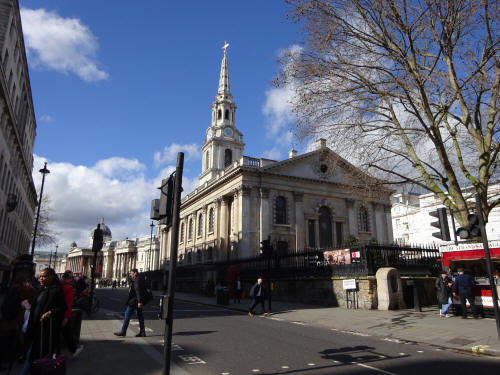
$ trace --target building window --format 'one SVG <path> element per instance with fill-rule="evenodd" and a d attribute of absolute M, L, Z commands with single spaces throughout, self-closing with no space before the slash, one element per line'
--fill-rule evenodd
<path fill-rule="evenodd" d="M 366 207 L 362 206 L 360 206 L 358 212 L 358 219 L 359 223 L 358 224 L 358 228 L 360 232 L 369 232 L 370 230 L 369 226 L 368 211 Z"/>
<path fill-rule="evenodd" d="M 208 231 L 210 232 L 214 232 L 214 220 L 215 222 L 214 208 L 210 208 L 209 212 L 208 225 Z"/>
<path fill-rule="evenodd" d="M 225 110 L 224 119 L 228 120 L 229 118 L 229 110 L 227 109 Z"/>
<path fill-rule="evenodd" d="M 275 223 L 278 224 L 287 224 L 287 215 L 286 208 L 287 202 L 285 197 L 281 196 L 277 196 L 275 200 Z"/>
<path fill-rule="evenodd" d="M 217 111 L 217 119 L 221 119 L 222 115 L 222 113 L 220 109 Z"/>
<path fill-rule="evenodd" d="M 203 232 L 203 217 L 201 213 L 200 213 L 198 217 L 197 230 L 197 234 L 198 236 L 202 236 Z"/>
<path fill-rule="evenodd" d="M 332 226 L 330 209 L 326 206 L 322 206 L 319 210 L 319 224 L 320 244 L 320 248 L 332 247 Z"/>
<path fill-rule="evenodd" d="M 205 169 L 209 169 L 210 161 L 209 151 L 206 151 L 205 158 Z"/>
<path fill-rule="evenodd" d="M 230 149 L 225 149 L 224 163 L 224 167 L 225 167 L 229 166 L 232 162 L 232 150 Z"/>
<path fill-rule="evenodd" d="M 310 248 L 314 248 L 316 247 L 315 236 L 315 220 L 308 220 L 308 245 Z"/>
<path fill-rule="evenodd" d="M 188 240 L 191 240 L 193 235 L 193 222 L 192 218 L 189 219 L 188 230 Z"/>

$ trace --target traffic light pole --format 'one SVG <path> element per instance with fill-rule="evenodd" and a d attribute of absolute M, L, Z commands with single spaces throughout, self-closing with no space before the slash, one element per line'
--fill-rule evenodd
<path fill-rule="evenodd" d="M 494 281 L 492 270 L 492 264 L 490 255 L 488 242 L 486 233 L 484 220 L 482 208 L 478 194 L 475 195 L 476 204 L 476 208 L 478 215 L 479 222 L 485 255 L 487 267 L 488 275 L 489 282 L 492 295 L 492 299 L 495 316 L 498 337 L 500 338 L 500 313 L 498 303 L 498 296 L 496 288 Z"/>
<path fill-rule="evenodd" d="M 181 197 L 181 193 L 184 153 L 178 152 L 177 163 L 175 175 L 171 232 L 170 255 L 170 264 L 168 288 L 168 294 L 167 315 L 165 320 L 164 343 L 164 360 L 163 375 L 170 375 L 171 355 L 171 348 L 173 317 L 173 311 L 175 292 L 175 279 L 177 259 L 179 226 L 179 220 Z"/>

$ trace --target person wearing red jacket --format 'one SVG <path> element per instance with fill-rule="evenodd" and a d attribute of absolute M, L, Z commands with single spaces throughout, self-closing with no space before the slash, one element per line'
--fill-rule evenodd
<path fill-rule="evenodd" d="M 73 302 L 75 294 L 74 285 L 74 280 L 72 272 L 68 270 L 63 273 L 61 284 L 63 291 L 67 307 L 64 316 L 62 323 L 62 334 L 68 348 L 68 349 L 72 354 L 74 359 L 83 349 L 83 345 L 76 346 L 73 338 L 72 325 L 68 322 L 72 314 L 72 310 Z"/>

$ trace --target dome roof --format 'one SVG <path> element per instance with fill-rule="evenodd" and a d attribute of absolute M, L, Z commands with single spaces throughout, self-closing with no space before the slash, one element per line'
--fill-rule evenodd
<path fill-rule="evenodd" d="M 100 223 L 100 228 L 102 231 L 103 239 L 105 242 L 111 240 L 112 236 L 112 234 L 110 228 L 104 223 L 104 219 L 102 217 Z M 90 239 L 93 239 L 94 232 L 95 228 L 93 228 L 90 232 Z"/>

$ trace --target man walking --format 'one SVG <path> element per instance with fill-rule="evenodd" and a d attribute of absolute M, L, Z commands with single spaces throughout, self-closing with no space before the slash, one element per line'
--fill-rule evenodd
<path fill-rule="evenodd" d="M 146 295 L 144 279 L 135 268 L 130 271 L 130 276 L 131 280 L 128 297 L 126 303 L 127 307 L 125 311 L 123 324 L 121 331 L 113 333 L 115 335 L 121 337 L 126 336 L 126 332 L 130 321 L 131 316 L 135 310 L 139 321 L 140 330 L 136 337 L 146 337 L 143 314 L 142 310 L 144 299 Z"/>
<path fill-rule="evenodd" d="M 440 313 L 440 317 L 445 317 L 447 318 L 451 316 L 448 312 L 449 308 L 452 304 L 451 293 L 452 280 L 448 276 L 446 270 L 442 270 L 441 275 L 436 278 L 435 282 L 435 286 L 438 302 L 441 306 Z"/>
<path fill-rule="evenodd" d="M 478 316 L 477 310 L 475 304 L 473 291 L 472 289 L 475 282 L 472 276 L 464 273 L 464 269 L 460 268 L 457 270 L 458 274 L 453 285 L 453 294 L 455 297 L 458 295 L 460 299 L 462 314 L 462 318 L 465 319 L 467 318 L 467 313 L 466 300 L 469 302 L 473 316 L 477 320 Z"/>
<path fill-rule="evenodd" d="M 265 310 L 265 306 L 266 290 L 263 281 L 262 277 L 259 277 L 256 282 L 252 287 L 250 291 L 250 295 L 253 299 L 253 300 L 249 308 L 248 316 L 253 317 L 253 311 L 256 305 L 260 303 L 263 316 L 267 316 L 269 314 Z"/>

